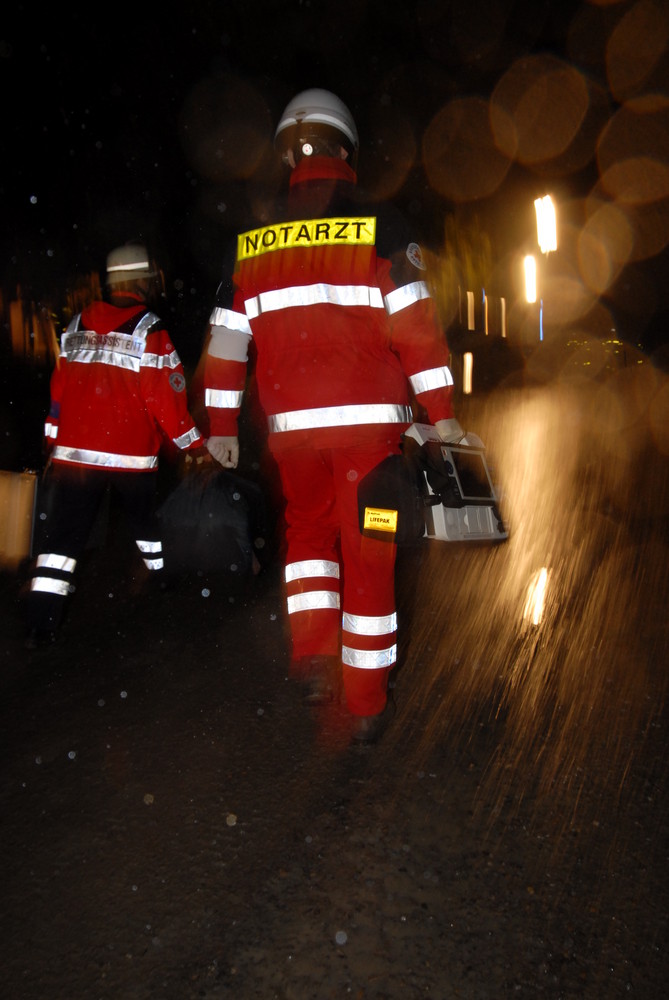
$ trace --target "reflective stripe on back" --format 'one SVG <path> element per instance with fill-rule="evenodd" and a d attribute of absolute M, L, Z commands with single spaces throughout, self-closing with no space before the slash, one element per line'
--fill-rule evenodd
<path fill-rule="evenodd" d="M 276 433 L 297 430 L 308 430 L 318 428 L 366 424 L 402 423 L 411 424 L 413 418 L 410 407 L 399 404 L 357 404 L 352 405 L 300 410 L 271 415 L 267 420 L 270 433 Z"/>

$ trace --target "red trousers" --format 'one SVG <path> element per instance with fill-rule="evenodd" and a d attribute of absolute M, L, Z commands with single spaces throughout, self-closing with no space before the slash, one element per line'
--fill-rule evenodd
<path fill-rule="evenodd" d="M 343 684 L 348 708 L 355 715 L 375 715 L 385 708 L 388 675 L 396 660 L 397 632 L 394 573 L 396 550 L 393 542 L 367 538 L 360 533 L 357 491 L 360 480 L 388 455 L 391 449 L 374 447 L 321 450 L 302 448 L 276 454 L 286 504 L 287 544 L 285 579 L 293 660 L 312 655 L 341 655 Z"/>

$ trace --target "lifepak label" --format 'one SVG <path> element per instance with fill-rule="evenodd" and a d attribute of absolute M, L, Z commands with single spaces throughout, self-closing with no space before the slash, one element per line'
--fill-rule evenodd
<path fill-rule="evenodd" d="M 386 531 L 390 533 L 396 533 L 397 529 L 398 514 L 397 510 L 390 510 L 366 507 L 364 513 L 363 529 L 367 530 Z"/>
<path fill-rule="evenodd" d="M 250 231 L 239 235 L 237 257 L 238 261 L 246 260 L 272 251 L 302 247 L 306 248 L 330 245 L 361 245 L 374 246 L 376 237 L 376 217 L 355 217 L 339 219 L 332 218 L 314 219 L 282 223 Z"/>

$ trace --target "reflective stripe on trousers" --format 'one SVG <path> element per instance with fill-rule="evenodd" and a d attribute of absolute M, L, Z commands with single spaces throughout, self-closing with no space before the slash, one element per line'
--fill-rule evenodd
<path fill-rule="evenodd" d="M 164 569 L 164 561 L 162 553 L 162 541 L 150 541 L 136 540 L 136 544 L 143 557 L 143 562 L 149 571 L 154 571 Z"/>
<path fill-rule="evenodd" d="M 55 553 L 45 553 L 38 556 L 30 588 L 32 592 L 55 595 L 61 597 L 66 597 L 73 589 L 73 577 L 76 566 L 76 559 Z"/>
<path fill-rule="evenodd" d="M 359 530 L 357 493 L 359 481 L 386 457 L 389 448 L 386 444 L 376 447 L 315 450 L 302 448 L 276 454 L 286 503 L 287 559 L 285 581 L 293 657 L 297 659 L 320 654 L 341 656 L 343 682 L 347 705 L 352 714 L 371 715 L 382 711 L 386 700 L 387 676 L 397 657 L 397 623 L 394 602 L 395 544 L 363 537 Z"/>

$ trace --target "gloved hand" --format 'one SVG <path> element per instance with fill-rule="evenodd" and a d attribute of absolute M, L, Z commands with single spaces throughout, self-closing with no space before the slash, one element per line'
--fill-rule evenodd
<path fill-rule="evenodd" d="M 435 423 L 435 427 L 442 442 L 446 444 L 454 444 L 460 442 L 465 434 L 457 419 L 453 418 L 439 420 Z"/>
<path fill-rule="evenodd" d="M 190 471 L 194 470 L 198 471 L 212 466 L 213 460 L 211 455 L 206 447 L 202 446 L 195 449 L 191 449 L 183 453 L 183 461 L 186 471 Z"/>
<path fill-rule="evenodd" d="M 208 438 L 206 442 L 206 447 L 209 452 L 218 463 L 225 468 L 236 468 L 239 460 L 239 442 L 237 437 L 231 436 L 214 436 Z"/>

